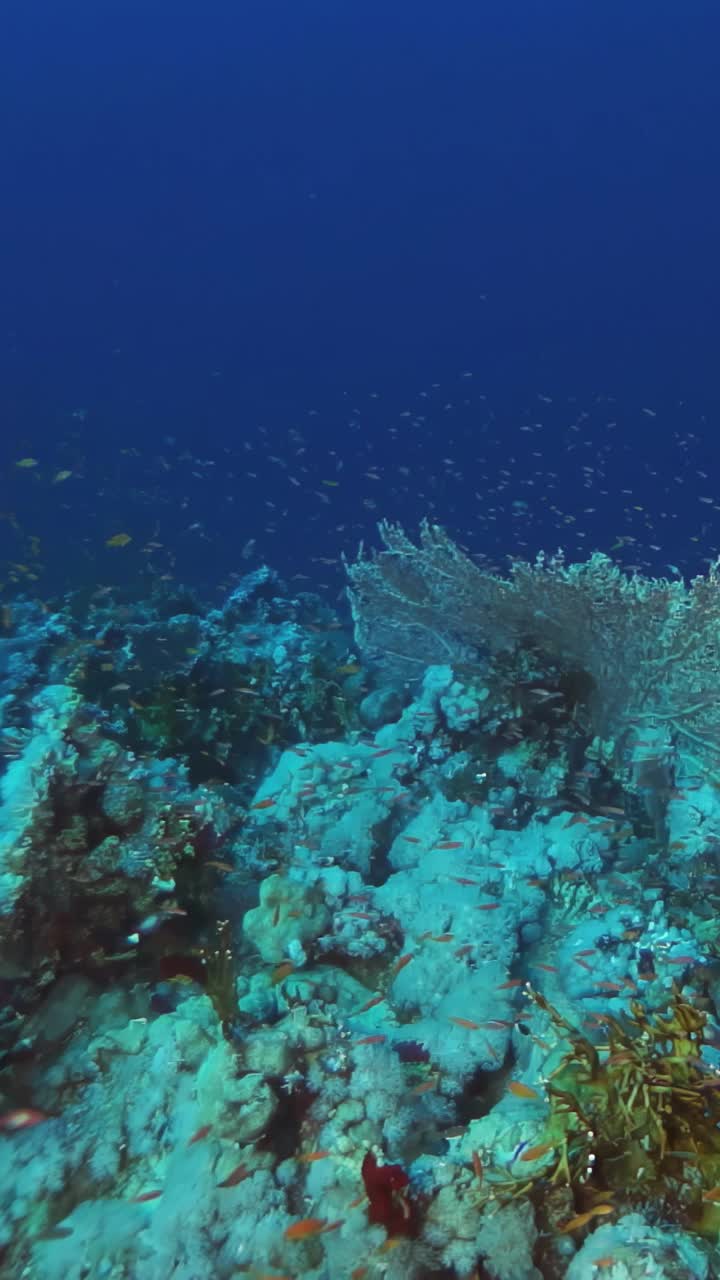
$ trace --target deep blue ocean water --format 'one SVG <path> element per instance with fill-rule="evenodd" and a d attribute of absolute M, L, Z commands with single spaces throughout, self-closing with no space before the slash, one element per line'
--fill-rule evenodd
<path fill-rule="evenodd" d="M 474 550 L 498 559 L 564 544 L 572 554 L 636 536 L 625 561 L 694 571 L 718 550 L 714 499 L 717 422 L 717 323 L 718 87 L 712 61 L 720 20 L 710 3 L 580 6 L 571 3 L 337 4 L 88 4 L 7 3 L 2 18 L 0 93 L 4 190 L 0 218 L 0 412 L 2 416 L 3 502 L 57 567 L 59 536 L 66 567 L 88 562 L 101 581 L 121 571 L 101 547 L 120 522 L 139 541 L 154 533 L 178 553 L 177 572 L 204 580 L 236 565 L 238 545 L 256 537 L 256 552 L 281 568 L 313 573 L 312 558 L 356 546 L 381 515 L 415 525 L 425 513 L 445 524 Z M 189 480 L 185 451 L 209 463 Z M 15 460 L 37 456 L 36 473 L 17 473 Z M 12 535 L 2 543 L 22 563 L 23 549 Z M 52 487 L 47 481 L 67 467 L 74 476 Z M 185 532 L 199 521 L 207 538 Z"/>

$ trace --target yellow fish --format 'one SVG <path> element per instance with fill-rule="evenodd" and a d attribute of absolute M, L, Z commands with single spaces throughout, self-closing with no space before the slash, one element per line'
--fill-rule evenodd
<path fill-rule="evenodd" d="M 615 1206 L 608 1204 L 600 1204 L 588 1211 L 580 1214 L 572 1218 L 558 1229 L 562 1234 L 574 1231 L 584 1226 L 597 1216 L 603 1216 L 615 1212 Z"/>
<path fill-rule="evenodd" d="M 132 537 L 128 534 L 124 532 L 116 534 L 106 540 L 106 546 L 111 547 L 124 547 L 132 541 Z"/>

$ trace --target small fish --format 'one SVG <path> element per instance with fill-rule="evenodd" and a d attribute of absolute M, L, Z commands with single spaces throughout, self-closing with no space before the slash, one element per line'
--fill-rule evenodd
<path fill-rule="evenodd" d="M 294 972 L 294 966 L 292 962 L 288 961 L 284 961 L 275 966 L 272 972 L 271 979 L 271 985 L 278 985 Z"/>
<path fill-rule="evenodd" d="M 448 943 L 453 940 L 455 935 L 452 933 L 446 933 L 439 935 L 431 935 L 430 940 L 431 940 L 437 943 Z"/>
<path fill-rule="evenodd" d="M 499 990 L 506 990 L 518 988 L 523 985 L 522 979 L 511 979 L 498 985 L 496 989 Z"/>
<path fill-rule="evenodd" d="M 330 1150 L 319 1150 L 312 1152 L 303 1154 L 297 1157 L 298 1163 L 303 1163 L 307 1164 L 316 1162 L 323 1159 L 328 1158 L 332 1154 Z"/>
<path fill-rule="evenodd" d="M 208 1136 L 212 1128 L 212 1124 L 205 1124 L 198 1129 L 191 1137 L 188 1141 L 187 1145 L 190 1146 Z"/>
<path fill-rule="evenodd" d="M 508 1091 L 516 1097 L 522 1099 L 527 1099 L 538 1100 L 539 1098 L 537 1091 L 520 1081 L 513 1081 L 508 1084 Z"/>
<path fill-rule="evenodd" d="M 120 532 L 112 536 L 106 540 L 106 546 L 112 548 L 119 548 L 124 547 L 132 541 L 132 536 L 124 532 Z"/>
<path fill-rule="evenodd" d="M 480 883 L 472 878 L 451 876 L 450 879 L 461 886 L 476 886 Z"/>
<path fill-rule="evenodd" d="M 405 841 L 409 843 L 417 844 L 421 843 L 420 838 L 407 835 L 402 835 L 401 838 Z"/>
<path fill-rule="evenodd" d="M 0 1131 L 13 1132 L 33 1127 L 49 1118 L 45 1112 L 31 1108 L 16 1108 L 8 1111 L 0 1115 Z"/>
<path fill-rule="evenodd" d="M 553 1142 L 547 1142 L 529 1148 L 522 1152 L 519 1159 L 523 1162 L 530 1162 L 540 1158 L 555 1149 Z"/>
<path fill-rule="evenodd" d="M 437 1089 L 438 1081 L 439 1077 L 437 1076 L 429 1080 L 420 1083 L 410 1089 L 410 1094 L 414 1096 L 419 1096 Z"/>
<path fill-rule="evenodd" d="M 159 1189 L 154 1189 L 131 1198 L 129 1203 L 144 1203 L 152 1201 L 162 1196 L 163 1192 Z"/>
<path fill-rule="evenodd" d="M 25 457 L 16 461 L 15 466 L 21 469 L 31 469 L 38 465 L 38 460 L 31 457 Z"/>
<path fill-rule="evenodd" d="M 558 973 L 559 971 L 556 966 L 540 962 L 535 962 L 530 967 L 538 969 L 550 973 Z"/>
<path fill-rule="evenodd" d="M 276 797 L 269 797 L 251 805 L 251 810 L 264 810 L 273 806 L 276 801 Z"/>
<path fill-rule="evenodd" d="M 305 1240 L 316 1236 L 330 1229 L 327 1219 L 321 1219 L 314 1217 L 309 1217 L 291 1224 L 284 1232 L 284 1238 L 291 1241 Z"/>
<path fill-rule="evenodd" d="M 463 841 L 456 841 L 445 841 L 431 847 L 435 850 L 451 850 L 458 849 L 463 847 Z"/>
<path fill-rule="evenodd" d="M 593 985 L 600 990 L 615 994 L 620 993 L 623 989 L 623 984 L 611 981 L 598 981 Z"/>
<path fill-rule="evenodd" d="M 355 1042 L 354 1043 L 353 1047 L 385 1043 L 387 1039 L 387 1036 L 383 1034 L 375 1034 L 373 1035 L 369 1035 Z"/>
<path fill-rule="evenodd" d="M 230 864 L 220 860 L 210 859 L 203 864 L 206 866 L 224 872 L 234 872 L 234 867 Z"/>
<path fill-rule="evenodd" d="M 558 1229 L 561 1234 L 572 1232 L 584 1226 L 596 1217 L 610 1214 L 615 1212 L 615 1207 L 608 1204 L 601 1204 L 586 1212 L 575 1216 Z"/>
<path fill-rule="evenodd" d="M 381 994 L 377 994 L 368 1001 L 358 1012 L 362 1013 L 366 1012 L 380 1004 L 385 998 L 385 996 Z"/>
<path fill-rule="evenodd" d="M 712 1203 L 720 1202 L 720 1186 L 717 1186 L 707 1191 L 704 1191 L 702 1196 L 703 1200 Z"/>
<path fill-rule="evenodd" d="M 51 480 L 53 485 L 64 481 L 72 475 L 72 471 L 65 469 L 57 471 Z"/>
<path fill-rule="evenodd" d="M 238 1183 L 243 1183 L 246 1178 L 250 1178 L 250 1170 L 244 1165 L 237 1165 L 236 1169 L 233 1169 L 232 1174 L 228 1174 L 227 1178 L 223 1178 L 222 1183 L 218 1183 L 218 1187 L 237 1187 Z"/>
<path fill-rule="evenodd" d="M 473 1170 L 475 1175 L 479 1181 L 482 1181 L 483 1173 L 483 1167 L 482 1160 L 478 1151 L 476 1149 L 472 1151 L 472 1160 Z"/>
<path fill-rule="evenodd" d="M 581 967 L 589 973 L 593 973 L 592 967 L 583 958 L 578 955 L 574 955 L 573 958 L 576 964 Z"/>
<path fill-rule="evenodd" d="M 388 748 L 384 748 L 373 752 L 371 756 L 372 759 L 376 759 L 384 757 L 396 750 L 396 748 L 390 747 Z"/>
<path fill-rule="evenodd" d="M 575 957 L 588 957 L 597 954 L 597 948 L 585 948 L 574 953 Z"/>
<path fill-rule="evenodd" d="M 403 955 L 397 960 L 390 973 L 390 978 L 392 979 L 398 975 L 411 961 L 415 955 L 414 951 Z"/>
<path fill-rule="evenodd" d="M 479 911 L 492 911 L 500 908 L 501 904 L 498 902 L 492 902 L 488 903 L 477 905 L 475 909 Z"/>
<path fill-rule="evenodd" d="M 454 1016 L 450 1016 L 449 1021 L 460 1027 L 471 1030 L 480 1030 L 480 1024 L 471 1020 L 462 1017 Z"/>

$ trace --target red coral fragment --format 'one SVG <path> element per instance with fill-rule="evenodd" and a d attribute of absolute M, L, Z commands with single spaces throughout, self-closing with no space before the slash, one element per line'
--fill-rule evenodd
<path fill-rule="evenodd" d="M 367 1151 L 362 1166 L 362 1177 L 369 1202 L 368 1217 L 370 1223 L 382 1225 L 390 1237 L 416 1235 L 417 1221 L 415 1206 L 405 1193 L 410 1178 L 400 1164 L 379 1165 L 372 1151 Z"/>

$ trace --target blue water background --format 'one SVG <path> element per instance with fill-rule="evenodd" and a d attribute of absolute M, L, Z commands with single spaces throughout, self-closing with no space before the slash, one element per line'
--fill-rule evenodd
<path fill-rule="evenodd" d="M 0 103 L 3 192 L 0 208 L 0 403 L 2 476 L 0 553 L 25 564 L 29 536 L 40 537 L 45 586 L 166 571 L 210 585 L 241 566 L 240 549 L 279 567 L 341 586 L 337 555 L 370 538 L 380 515 L 414 525 L 427 513 L 492 562 L 564 544 L 573 557 L 598 547 L 656 572 L 701 570 L 718 549 L 718 226 L 720 85 L 716 72 L 720 16 L 709 2 L 583 5 L 574 2 L 335 3 L 328 0 L 180 3 L 7 1 L 0 22 Z M 122 529 L 134 539 L 120 554 L 104 541 Z M 163 549 L 140 554 L 149 539 Z M 29 455 L 37 468 L 14 466 Z"/>

